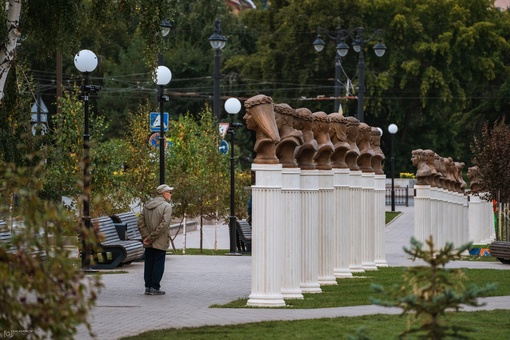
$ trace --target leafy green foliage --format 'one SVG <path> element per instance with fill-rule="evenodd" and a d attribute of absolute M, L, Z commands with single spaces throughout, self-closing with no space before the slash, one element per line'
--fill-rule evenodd
<path fill-rule="evenodd" d="M 85 324 L 91 333 L 91 328 L 87 318 L 89 309 L 94 305 L 101 284 L 99 276 L 85 277 L 76 261 L 70 258 L 67 246 L 76 249 L 78 245 L 77 233 L 81 233 L 87 242 L 94 242 L 95 237 L 94 233 L 82 229 L 78 217 L 58 204 L 43 200 L 39 196 L 44 184 L 44 160 L 31 167 L 20 167 L 0 161 L 1 194 L 1 202 L 13 202 L 12 197 L 17 197 L 16 204 L 0 205 L 2 219 L 8 220 L 8 229 L 1 232 L 10 232 L 12 236 L 11 242 L 0 242 L 0 289 L 2 293 L 0 297 L 0 328 L 4 330 L 26 330 L 26 338 L 71 338 L 77 331 L 79 324 Z M 30 156 L 34 158 L 44 159 L 44 154 Z M 19 226 L 10 225 L 15 220 Z"/>
<path fill-rule="evenodd" d="M 195 120 L 191 115 L 184 115 L 170 126 L 170 141 L 172 145 L 169 149 L 169 156 L 167 160 L 167 166 L 170 176 L 169 182 L 175 187 L 173 199 L 175 204 L 174 215 L 188 217 L 202 216 L 212 218 L 226 215 L 226 206 L 222 204 L 224 196 L 228 196 L 228 178 L 229 170 L 227 158 L 218 151 L 219 139 L 218 129 L 211 111 L 202 111 L 199 120 Z"/>
<path fill-rule="evenodd" d="M 374 304 L 392 307 L 398 307 L 402 309 L 402 315 L 408 315 L 410 319 L 420 323 L 415 327 L 411 327 L 400 335 L 403 336 L 415 333 L 424 335 L 430 339 L 442 339 L 448 336 L 462 337 L 461 333 L 471 330 L 455 325 L 446 325 L 442 319 L 448 310 L 459 310 L 461 305 L 480 306 L 477 298 L 486 294 L 490 291 L 495 289 L 494 285 L 488 285 L 483 288 L 478 288 L 475 284 L 467 288 L 463 285 L 467 278 L 462 269 L 444 269 L 447 263 L 461 258 L 461 254 L 469 248 L 469 243 L 454 249 L 453 243 L 447 243 L 443 248 L 435 249 L 432 236 L 426 242 L 428 249 L 423 249 L 423 244 L 415 239 L 411 238 L 411 249 L 404 248 L 405 252 L 415 260 L 425 261 L 426 265 L 422 266 L 409 267 L 404 275 L 404 284 L 386 289 L 380 285 L 373 285 L 375 291 L 390 298 L 386 299 L 371 299 Z"/>
<path fill-rule="evenodd" d="M 159 182 L 158 172 L 159 166 L 158 156 L 160 151 L 149 143 L 150 132 L 149 128 L 148 115 L 151 105 L 147 102 L 143 104 L 140 104 L 135 112 L 131 112 L 128 116 L 128 125 L 123 137 L 127 140 L 127 145 L 125 151 L 127 158 L 124 171 L 125 181 L 130 184 L 125 188 L 128 195 L 141 204 L 148 201 L 154 194 L 154 190 Z"/>
<path fill-rule="evenodd" d="M 484 198 L 489 200 L 498 199 L 503 202 L 510 202 L 510 177 L 508 169 L 510 169 L 510 159 L 508 156 L 510 152 L 510 128 L 506 123 L 505 118 L 497 121 L 491 126 L 486 122 L 483 126 L 480 137 L 475 137 L 472 145 L 472 149 L 474 156 L 473 163 L 478 167 L 481 180 L 480 186 L 486 191 L 488 196 Z"/>

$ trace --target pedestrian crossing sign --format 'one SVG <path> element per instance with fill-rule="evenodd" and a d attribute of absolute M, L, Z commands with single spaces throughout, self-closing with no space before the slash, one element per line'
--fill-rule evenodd
<path fill-rule="evenodd" d="M 160 130 L 160 123 L 161 125 L 160 118 L 160 112 L 150 112 L 150 130 L 153 132 L 159 132 Z M 164 112 L 164 131 L 168 131 L 168 119 L 169 115 L 168 112 Z"/>

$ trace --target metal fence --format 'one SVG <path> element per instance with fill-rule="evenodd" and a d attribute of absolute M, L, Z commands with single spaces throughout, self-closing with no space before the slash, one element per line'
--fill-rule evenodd
<path fill-rule="evenodd" d="M 395 194 L 395 205 L 399 205 L 408 207 L 410 203 L 410 201 L 409 186 L 404 187 L 394 188 Z M 385 202 L 386 205 L 391 205 L 391 188 L 386 187 Z"/>

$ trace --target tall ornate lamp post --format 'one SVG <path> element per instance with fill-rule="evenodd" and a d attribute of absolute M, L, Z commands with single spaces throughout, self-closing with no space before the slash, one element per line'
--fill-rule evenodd
<path fill-rule="evenodd" d="M 395 200 L 394 179 L 394 135 L 398 132 L 398 128 L 396 124 L 390 124 L 388 128 L 388 131 L 391 135 L 391 211 L 394 212 L 395 210 Z"/>
<path fill-rule="evenodd" d="M 160 26 L 161 31 L 161 35 L 163 39 L 168 35 L 172 27 L 172 26 L 168 20 L 165 19 L 161 21 Z M 158 53 L 158 66 L 160 66 L 164 64 L 164 60 L 162 52 Z"/>
<path fill-rule="evenodd" d="M 165 149 L 165 139 L 164 132 L 165 134 L 164 113 L 164 103 L 169 101 L 169 97 L 164 94 L 164 86 L 168 84 L 171 81 L 172 75 L 171 71 L 165 66 L 158 66 L 155 71 L 155 75 L 154 80 L 158 88 L 158 101 L 160 105 L 160 128 L 159 137 L 160 159 L 160 184 L 165 184 L 165 159 L 164 155 Z"/>
<path fill-rule="evenodd" d="M 366 40 L 364 35 L 365 31 L 363 27 L 354 28 L 349 30 L 345 29 L 337 28 L 336 32 L 332 33 L 325 30 L 319 27 L 317 31 L 322 30 L 330 37 L 335 39 L 337 44 L 336 47 L 337 54 L 335 58 L 335 62 L 338 68 L 335 73 L 336 73 L 335 85 L 339 84 L 340 62 L 340 57 L 344 57 L 348 54 L 349 47 L 345 42 L 346 37 L 350 37 L 353 41 L 352 45 L 355 52 L 359 53 L 358 66 L 358 95 L 357 118 L 360 122 L 364 122 L 364 96 L 365 92 L 364 75 L 364 44 L 370 42 L 374 37 L 378 36 L 378 42 L 373 48 L 376 56 L 381 57 L 383 56 L 386 50 L 386 46 L 382 43 L 382 29 L 375 30 Z M 315 50 L 319 52 L 324 48 L 325 43 L 319 33 L 313 43 Z M 335 89 L 335 96 L 337 96 L 336 91 L 336 86 Z M 337 105 L 335 101 L 335 106 Z"/>
<path fill-rule="evenodd" d="M 334 112 L 339 112 L 340 102 L 340 84 L 341 62 L 341 58 L 338 52 L 335 55 L 335 85 L 334 87 L 335 91 Z M 327 36 L 335 41 L 337 45 L 337 50 L 339 45 L 343 40 L 342 29 L 338 27 L 335 32 L 330 32 L 318 27 L 318 30 L 323 30 Z M 316 39 L 313 44 L 316 51 L 320 52 L 324 49 L 325 43 L 318 31 L 318 33 Z"/>
<path fill-rule="evenodd" d="M 229 225 L 230 247 L 230 254 L 236 253 L 236 227 L 235 204 L 235 167 L 234 144 L 235 129 L 242 124 L 234 122 L 234 117 L 239 113 L 241 109 L 241 105 L 240 101 L 236 98 L 229 98 L 225 103 L 225 109 L 230 117 L 230 123 L 229 128 L 227 132 L 231 135 L 231 140 L 230 177 L 230 214 Z"/>
<path fill-rule="evenodd" d="M 82 196 L 83 204 L 83 216 L 82 218 L 83 224 L 88 233 L 91 227 L 90 206 L 90 190 L 91 176 L 89 170 L 91 162 L 90 155 L 89 113 L 89 94 L 100 90 L 100 86 L 89 85 L 89 76 L 91 72 L 95 70 L 98 64 L 97 58 L 94 52 L 85 49 L 80 51 L 75 55 L 74 62 L 75 65 L 78 70 L 83 73 L 84 81 L 81 90 L 82 97 L 84 104 L 84 124 L 83 147 L 83 192 Z M 87 241 L 86 237 L 82 237 L 82 269 L 86 271 L 91 269 L 90 268 L 91 243 Z"/>
<path fill-rule="evenodd" d="M 227 41 L 226 37 L 222 35 L 221 26 L 221 22 L 218 18 L 215 21 L 215 28 L 213 34 L 209 38 L 210 43 L 215 52 L 214 57 L 214 72 L 213 76 L 214 84 L 213 114 L 219 122 L 220 114 L 220 82 L 221 78 L 220 69 L 220 57 L 221 51 L 224 47 Z"/>

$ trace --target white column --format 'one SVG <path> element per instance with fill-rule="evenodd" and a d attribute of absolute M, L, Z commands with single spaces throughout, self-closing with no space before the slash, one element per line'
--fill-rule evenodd
<path fill-rule="evenodd" d="M 375 263 L 377 267 L 389 267 L 385 256 L 385 191 L 385 185 L 386 175 L 380 175 L 375 174 L 375 191 L 374 214 L 375 240 Z"/>
<path fill-rule="evenodd" d="M 431 229 L 430 226 L 430 185 L 415 185 L 415 190 L 416 194 L 414 202 L 415 200 L 414 232 L 414 236 L 418 241 L 423 242 L 429 237 Z"/>
<path fill-rule="evenodd" d="M 464 196 L 461 192 L 457 192 L 457 205 L 456 212 L 457 210 L 456 227 L 457 232 L 456 239 L 456 246 L 459 246 L 465 244 L 464 229 L 463 231 L 464 225 L 464 220 L 463 216 L 464 208 L 464 204 L 463 200 Z"/>
<path fill-rule="evenodd" d="M 362 250 L 361 219 L 362 210 L 361 209 L 361 188 L 362 175 L 361 171 L 352 171 L 351 169 L 349 178 L 350 184 L 349 193 L 350 191 L 350 241 L 350 252 L 351 256 L 349 269 L 350 268 L 351 272 L 364 272 L 361 262 L 362 262 L 361 255 Z"/>
<path fill-rule="evenodd" d="M 318 281 L 320 285 L 338 285 L 333 271 L 334 267 L 333 262 L 335 253 L 334 252 L 335 235 L 334 224 L 334 189 L 333 184 L 334 178 L 332 170 L 319 170 L 319 240 L 319 270 Z"/>
<path fill-rule="evenodd" d="M 447 190 L 441 187 L 438 191 L 438 224 L 437 231 L 438 229 L 437 237 L 434 241 L 435 244 L 440 245 L 444 245 L 446 238 L 446 223 L 447 201 Z"/>
<path fill-rule="evenodd" d="M 334 277 L 341 278 L 352 277 L 352 274 L 349 268 L 350 260 L 350 217 L 349 180 L 349 169 L 333 169 L 334 173 L 335 203 L 334 214 L 335 212 L 335 249 L 336 251 L 334 265 Z"/>
<path fill-rule="evenodd" d="M 487 245 L 489 243 L 496 239 L 496 233 L 494 223 L 494 214 L 493 210 L 492 201 L 481 200 L 481 211 L 482 211 L 481 215 L 480 228 L 482 228 L 483 239 Z M 481 193 L 482 197 L 485 194 Z"/>
<path fill-rule="evenodd" d="M 377 270 L 374 252 L 375 242 L 374 219 L 374 196 L 375 174 L 372 172 L 362 172 L 362 187 L 361 191 L 362 199 L 362 203 L 360 211 L 361 216 L 362 246 L 362 266 L 364 270 Z"/>
<path fill-rule="evenodd" d="M 448 190 L 447 193 L 447 202 L 445 214 L 445 222 L 446 220 L 445 229 L 445 242 L 453 242 L 453 213 L 454 209 L 453 206 L 454 206 L 452 198 L 452 192 Z M 444 242 L 443 244 L 439 244 L 438 246 L 444 246 Z"/>
<path fill-rule="evenodd" d="M 484 239 L 481 234 L 480 222 L 481 222 L 480 218 L 481 212 L 481 201 L 479 197 L 474 195 L 469 195 L 470 199 L 468 211 L 469 227 L 469 239 L 475 244 L 481 244 Z"/>
<path fill-rule="evenodd" d="M 303 229 L 302 234 L 302 264 L 301 281 L 300 286 L 303 293 L 318 293 L 322 292 L 318 279 L 319 268 L 318 251 L 319 247 L 318 234 L 318 189 L 319 185 L 318 180 L 318 176 L 319 170 L 301 170 L 301 200 L 302 225 Z"/>
<path fill-rule="evenodd" d="M 471 240 L 469 237 L 469 230 L 468 211 L 469 203 L 468 196 L 464 194 L 463 193 L 462 204 L 462 233 L 463 240 L 462 243 L 464 244 L 470 242 Z"/>
<path fill-rule="evenodd" d="M 255 183 L 252 187 L 252 204 L 254 213 L 252 219 L 252 274 L 251 293 L 247 302 L 247 306 L 272 307 L 286 306 L 281 291 L 281 223 L 282 219 L 281 208 L 282 168 L 280 164 L 252 164 L 252 169 L 255 173 Z"/>
<path fill-rule="evenodd" d="M 300 168 L 283 168 L 282 173 L 282 201 L 283 217 L 282 222 L 283 256 L 282 285 L 281 293 L 285 299 L 304 299 L 300 287 L 301 277 L 301 244 L 302 240 L 300 179 Z"/>
<path fill-rule="evenodd" d="M 430 212 L 431 234 L 435 243 L 438 239 L 439 223 L 440 218 L 439 213 L 439 192 L 437 187 L 432 187 L 431 185 L 430 192 Z"/>

